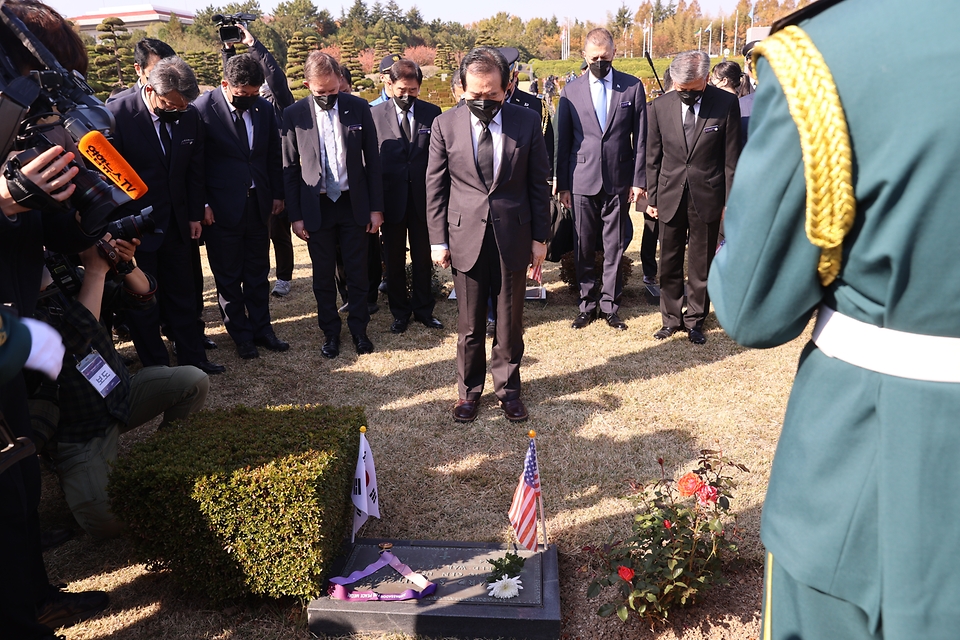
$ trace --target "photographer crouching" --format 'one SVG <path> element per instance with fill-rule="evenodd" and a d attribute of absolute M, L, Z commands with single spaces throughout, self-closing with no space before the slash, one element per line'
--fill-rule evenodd
<path fill-rule="evenodd" d="M 148 366 L 131 377 L 112 343 L 111 333 L 100 323 L 101 312 L 146 310 L 155 305 L 156 282 L 132 263 L 138 239 L 112 239 L 109 233 L 94 246 L 79 254 L 83 269 L 82 284 L 75 296 L 58 283 L 58 293 L 41 301 L 36 316 L 60 331 L 66 350 L 63 367 L 56 381 L 39 383 L 32 395 L 30 404 L 37 447 L 49 452 L 70 510 L 83 529 L 96 538 L 112 538 L 123 532 L 123 524 L 112 514 L 106 489 L 109 473 L 117 458 L 118 436 L 162 414 L 161 430 L 176 421 L 184 422 L 203 406 L 210 386 L 207 374 L 193 366 Z"/>

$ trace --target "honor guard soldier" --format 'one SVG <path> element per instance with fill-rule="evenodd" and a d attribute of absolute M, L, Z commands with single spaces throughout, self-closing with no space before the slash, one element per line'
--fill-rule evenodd
<path fill-rule="evenodd" d="M 763 509 L 761 537 L 768 552 L 763 610 L 764 638 L 924 639 L 957 637 L 960 595 L 957 549 L 960 544 L 960 467 L 955 460 L 960 447 L 960 260 L 957 255 L 960 148 L 960 128 L 953 126 L 960 88 L 948 79 L 960 54 L 955 5 L 934 0 L 917 0 L 907 12 L 898 0 L 819 0 L 773 26 L 773 35 L 757 44 L 753 54 L 759 81 L 746 142 L 726 212 L 726 243 L 715 260 L 708 284 L 719 322 L 739 344 L 763 348 L 784 344 L 805 333 L 816 312 L 816 326 L 802 354 L 787 409 Z M 887 56 L 875 43 L 921 37 L 924 44 Z M 891 80 L 903 78 L 926 92 L 891 92 Z"/>

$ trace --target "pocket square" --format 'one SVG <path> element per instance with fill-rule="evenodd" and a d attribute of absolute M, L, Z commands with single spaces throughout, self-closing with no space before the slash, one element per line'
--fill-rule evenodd
<path fill-rule="evenodd" d="M 706 127 L 704 128 L 703 132 L 706 133 L 717 131 L 719 129 L 719 125 L 712 125 L 714 126 Z"/>

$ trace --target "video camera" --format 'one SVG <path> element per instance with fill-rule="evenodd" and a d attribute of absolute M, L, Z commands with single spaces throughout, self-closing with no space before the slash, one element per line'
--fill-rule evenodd
<path fill-rule="evenodd" d="M 45 210 L 69 210 L 72 205 L 80 213 L 80 227 L 89 236 L 102 235 L 107 217 L 119 206 L 138 198 L 146 192 L 146 186 L 108 141 L 115 123 L 112 115 L 98 98 L 79 72 L 66 70 L 42 43 L 9 8 L 0 6 L 0 163 L 14 149 L 22 151 L 5 164 L 4 172 L 11 194 L 18 203 L 29 208 Z M 81 154 L 113 184 L 75 160 L 70 164 L 81 169 L 72 182 L 77 188 L 67 202 L 59 203 L 41 190 L 22 174 L 21 167 L 54 145 L 46 134 L 58 125 L 62 126 L 77 144 Z M 5 46 L 22 46 L 40 69 L 24 76 Z"/>
<path fill-rule="evenodd" d="M 241 24 L 245 27 L 251 22 L 256 20 L 257 16 L 249 13 L 240 12 L 226 15 L 217 14 L 212 17 L 212 22 L 218 26 L 218 32 L 220 40 L 225 46 L 241 42 L 243 38 L 243 33 L 237 25 Z"/>

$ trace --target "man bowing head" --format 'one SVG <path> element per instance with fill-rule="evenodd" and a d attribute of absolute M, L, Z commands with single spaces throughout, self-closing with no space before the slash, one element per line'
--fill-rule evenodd
<path fill-rule="evenodd" d="M 466 109 L 452 109 L 434 119 L 427 174 L 427 215 L 433 260 L 442 267 L 452 266 L 458 309 L 457 377 L 459 398 L 453 410 L 454 421 L 471 423 L 477 416 L 486 373 L 485 340 L 488 297 L 491 297 L 497 327 L 493 343 L 490 366 L 496 395 L 507 419 L 518 423 L 529 417 L 521 399 L 519 366 L 524 350 L 522 321 L 527 265 L 540 266 L 545 258 L 549 218 L 548 160 L 538 115 L 528 109 L 503 103 L 510 76 L 509 66 L 497 48 L 478 47 L 464 57 L 459 68 Z"/>

